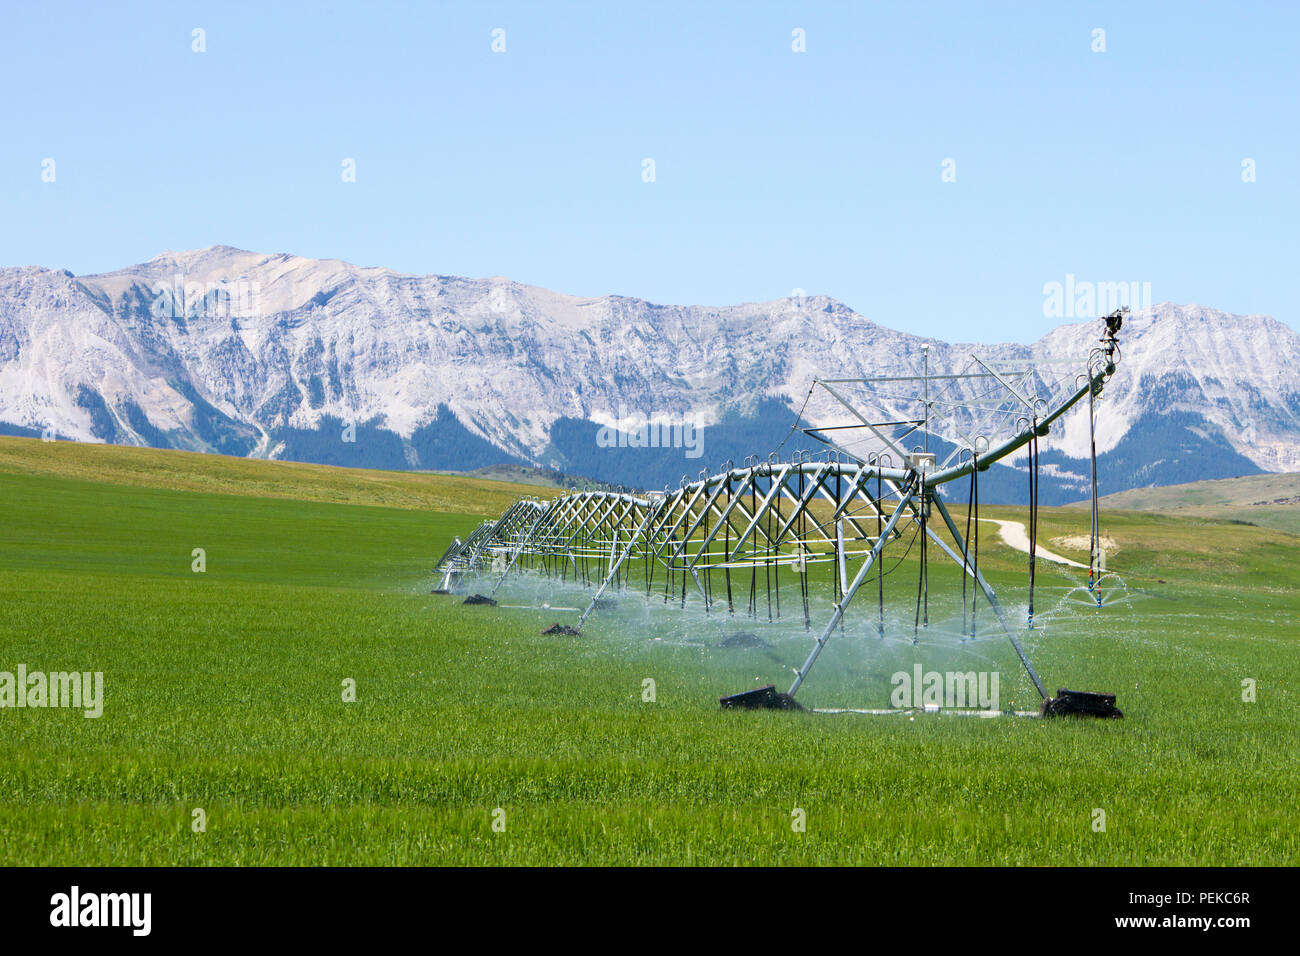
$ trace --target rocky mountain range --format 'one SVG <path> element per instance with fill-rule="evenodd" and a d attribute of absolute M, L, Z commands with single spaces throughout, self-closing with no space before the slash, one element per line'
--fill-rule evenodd
<path fill-rule="evenodd" d="M 159 257 L 115 272 L 82 276 L 43 267 L 0 268 L 0 432 L 379 467 L 465 470 L 501 462 L 537 464 L 624 484 L 656 488 L 729 459 L 818 445 L 790 428 L 798 413 L 812 427 L 843 423 L 844 409 L 812 379 L 968 370 L 974 354 L 1005 367 L 1021 362 L 1060 372 L 1056 387 L 1067 387 L 1099 335 L 1097 320 L 1062 325 L 1031 344 L 952 344 L 891 330 L 824 296 L 806 296 L 724 307 L 668 306 L 620 296 L 574 297 L 500 278 L 402 275 L 391 270 L 218 246 Z M 1097 433 L 1103 492 L 1253 472 L 1300 470 L 1300 335 L 1272 317 L 1233 315 L 1197 305 L 1160 304 L 1129 316 L 1121 333 L 1122 361 L 1098 408 Z M 1043 502 L 1078 499 L 1086 489 L 1087 418 L 1079 408 L 1045 445 Z M 911 391 L 878 389 L 861 396 L 882 419 L 916 417 Z M 674 438 L 669 447 L 633 448 L 648 422 L 693 427 L 693 444 Z M 1019 501 L 1014 461 L 989 482 L 990 494 Z M 977 424 L 956 411 L 953 421 L 936 425 L 936 441 Z M 946 398 L 979 399 L 969 387 L 950 385 Z"/>

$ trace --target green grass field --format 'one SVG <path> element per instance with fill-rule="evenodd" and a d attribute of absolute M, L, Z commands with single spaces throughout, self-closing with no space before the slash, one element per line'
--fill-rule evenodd
<path fill-rule="evenodd" d="M 1241 521 L 1300 534 L 1300 473 L 1255 475 L 1146 489 L 1135 489 L 1106 496 L 1101 500 L 1104 507 L 1128 510 L 1152 511 L 1194 518 Z M 1086 502 L 1070 507 L 1087 507 Z"/>
<path fill-rule="evenodd" d="M 783 594 L 786 625 L 726 623 L 765 636 L 771 648 L 721 650 L 719 620 L 673 613 L 632 593 L 590 620 L 582 637 L 541 637 L 540 629 L 572 612 L 461 606 L 459 597 L 430 595 L 429 567 L 448 542 L 529 489 L 454 477 L 361 472 L 163 452 L 0 438 L 0 669 L 103 671 L 106 702 L 98 720 L 67 709 L 0 709 L 0 864 L 1086 864 L 1296 864 L 1300 856 L 1295 816 L 1300 787 L 1300 576 L 1295 535 L 1245 525 L 1133 512 L 1103 514 L 1116 547 L 1108 563 L 1127 586 L 1100 612 L 1070 591 L 1079 573 L 1040 569 L 1039 628 L 1027 642 L 1047 685 L 1116 692 L 1127 718 L 1112 722 L 719 712 L 716 696 L 772 680 L 783 685 L 807 647 L 792 581 Z M 875 640 L 854 629 L 832 643 L 799 697 L 812 706 L 886 706 L 891 672 L 912 666 L 996 669 L 1002 676 L 1002 706 L 1034 706 L 1037 698 L 1002 639 L 959 645 Z M 985 531 L 982 562 L 1014 616 L 1023 621 L 1025 561 Z M 915 553 L 888 578 L 892 631 L 910 637 Z M 935 563 L 932 613 L 938 633 L 958 611 L 959 578 Z M 1086 555 L 1049 542 L 1085 531 L 1086 514 L 1044 508 L 1044 544 L 1078 558 Z M 503 604 L 532 602 L 524 578 L 502 591 Z M 1245 678 L 1257 681 L 1257 701 L 1242 702 Z M 193 548 L 205 549 L 206 572 L 193 572 Z M 793 808 L 806 812 L 806 833 L 792 830 Z M 343 701 L 343 680 L 356 681 L 357 701 Z M 656 701 L 642 701 L 644 679 L 656 681 Z M 206 812 L 206 831 L 191 829 L 194 809 Z M 1094 831 L 1094 808 L 1106 811 L 1105 832 Z M 857 624 L 874 620 L 868 597 Z"/>

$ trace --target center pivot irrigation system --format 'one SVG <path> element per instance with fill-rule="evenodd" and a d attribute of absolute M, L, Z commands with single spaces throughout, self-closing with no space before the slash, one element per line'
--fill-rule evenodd
<path fill-rule="evenodd" d="M 1026 653 L 1018 632 L 980 569 L 978 547 L 979 475 L 1027 445 L 1029 498 L 1029 603 L 1025 630 L 1032 630 L 1040 438 L 1074 406 L 1086 401 L 1091 440 L 1095 433 L 1096 401 L 1120 360 L 1117 338 L 1126 308 L 1104 317 L 1105 333 L 1088 355 L 1072 361 L 992 361 L 972 355 L 959 372 L 931 375 L 926 348 L 922 374 L 815 381 L 808 395 L 849 414 L 849 423 L 816 428 L 794 427 L 828 446 L 820 459 L 802 452 L 783 462 L 779 452 L 682 483 L 677 490 L 642 495 L 610 490 L 588 490 L 545 501 L 525 497 L 448 548 L 433 568 L 444 592 L 468 575 L 494 575 L 493 595 L 513 570 L 524 569 L 596 589 L 577 623 L 580 629 L 610 588 L 644 587 L 647 600 L 659 594 L 681 608 L 698 597 L 705 610 L 758 616 L 764 590 L 770 619 L 774 592 L 779 617 L 781 568 L 799 578 L 804 626 L 812 631 L 809 566 L 829 563 L 834 605 L 786 693 L 769 686 L 721 698 L 722 707 L 799 709 L 794 698 L 856 597 L 864 591 L 877 591 L 876 626 L 882 639 L 885 629 L 882 553 L 894 542 L 920 540 L 920 570 L 913 641 L 929 620 L 928 545 L 932 544 L 962 569 L 962 640 L 974 639 L 976 611 L 981 593 L 1042 699 L 1041 715 L 1121 716 L 1113 695 L 1064 690 L 1052 698 Z M 1099 547 L 1095 439 L 1090 441 L 1092 494 L 1089 592 L 1100 609 L 1105 566 Z M 969 490 L 964 532 L 943 502 L 939 488 L 965 479 Z M 890 420 L 872 421 L 860 408 L 865 402 L 896 411 Z M 475 595 L 470 603 L 495 603 L 489 596 Z"/>

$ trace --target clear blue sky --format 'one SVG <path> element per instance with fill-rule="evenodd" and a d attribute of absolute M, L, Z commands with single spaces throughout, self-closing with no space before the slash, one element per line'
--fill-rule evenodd
<path fill-rule="evenodd" d="M 874 4 L 748 3 L 21 3 L 5 0 L 0 47 L 0 262 L 105 272 L 172 250 L 219 244 L 353 261 L 416 273 L 499 275 L 573 294 L 623 294 L 668 303 L 721 305 L 786 296 L 795 288 L 836 297 L 881 324 L 959 340 L 1032 339 L 1058 322 L 1043 315 L 1043 285 L 1072 273 L 1082 281 L 1150 281 L 1153 298 L 1272 315 L 1299 328 L 1300 100 L 1300 4 L 1176 3 Z M 341 182 L 343 159 L 356 159 L 356 183 Z M 206 53 L 192 53 L 193 28 L 206 30 Z M 505 28 L 506 52 L 492 53 L 492 30 Z M 944 159 L 956 160 L 956 183 L 940 181 Z M 1242 183 L 1243 159 L 1256 160 L 1256 183 Z M 793 29 L 806 31 L 806 53 L 792 52 Z M 1094 28 L 1105 29 L 1106 53 L 1092 52 Z M 55 182 L 41 182 L 43 159 L 55 159 Z M 642 182 L 642 159 L 655 160 L 655 182 Z"/>

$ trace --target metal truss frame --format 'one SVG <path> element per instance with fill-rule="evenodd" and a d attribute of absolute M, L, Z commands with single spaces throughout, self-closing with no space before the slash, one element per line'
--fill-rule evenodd
<path fill-rule="evenodd" d="M 1043 397 L 1039 370 L 1024 363 L 1008 369 L 975 357 L 969 373 L 914 376 L 819 380 L 815 382 L 854 415 L 855 423 L 837 428 L 861 428 L 879 441 L 880 450 L 859 458 L 823 437 L 835 428 L 805 429 L 830 446 L 824 456 L 796 455 L 790 460 L 749 458 L 741 468 L 729 461 L 721 471 L 681 483 L 678 489 L 642 495 L 589 489 L 549 500 L 525 497 L 448 548 L 433 568 L 446 588 L 459 575 L 489 572 L 495 577 L 492 593 L 518 568 L 527 567 L 595 588 L 578 626 L 596 610 L 603 594 L 626 574 L 630 561 L 644 562 L 648 591 L 656 567 L 664 572 L 665 601 L 677 594 L 675 581 L 680 579 L 680 604 L 686 605 L 689 579 L 708 613 L 718 605 L 711 582 L 720 574 L 727 578 L 727 610 L 734 610 L 729 574 L 742 570 L 778 574 L 783 566 L 801 574 L 812 564 L 833 562 L 834 605 L 787 693 L 795 695 L 888 547 L 912 524 L 954 562 L 982 594 L 1038 692 L 1046 700 L 1048 693 L 992 588 L 971 558 L 971 549 L 938 492 L 939 487 L 984 470 L 1042 436 L 1070 409 L 1086 398 L 1091 403 L 1114 372 L 1119 355 L 1113 331 L 1090 354 L 1064 394 Z M 920 382 L 922 413 L 915 419 L 873 422 L 843 394 L 845 384 Z M 909 451 L 899 442 L 923 428 L 927 441 L 934 427 L 956 447 L 941 461 L 918 446 Z M 945 386 L 962 381 L 991 388 L 968 401 L 950 402 L 943 391 L 931 396 L 931 385 Z M 950 410 L 959 404 L 976 426 L 962 428 Z M 943 540 L 931 520 L 936 514 L 951 540 Z M 1009 428 L 1010 434 L 994 445 L 989 435 Z"/>

